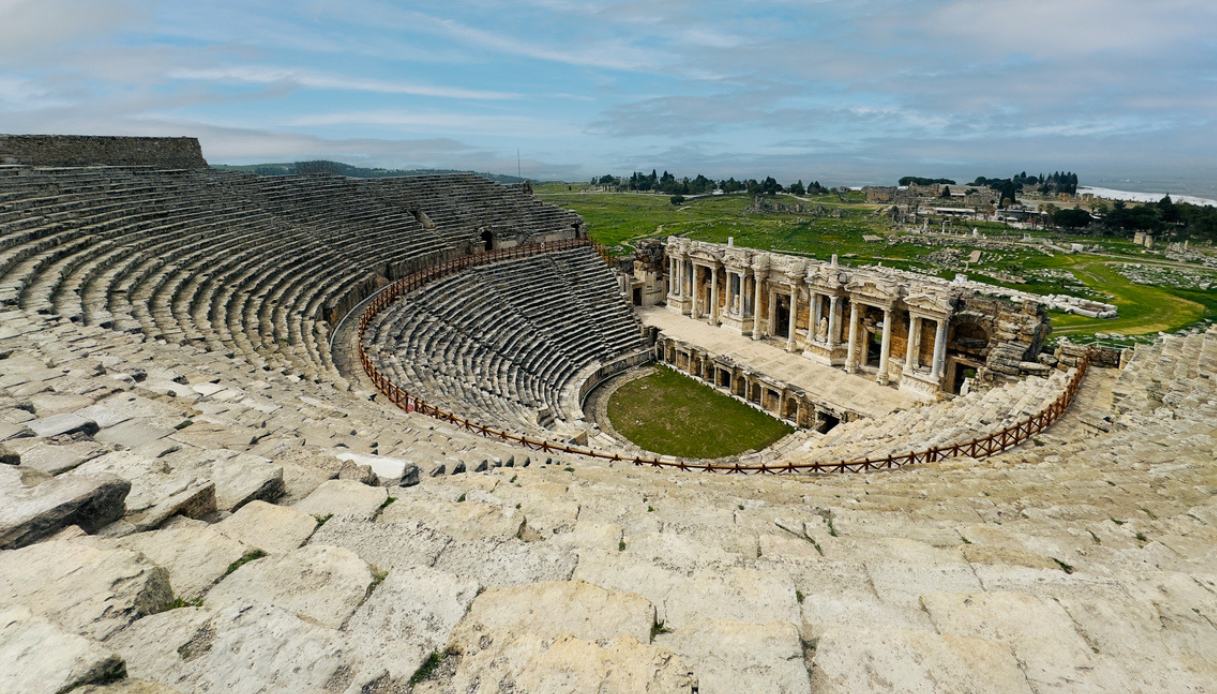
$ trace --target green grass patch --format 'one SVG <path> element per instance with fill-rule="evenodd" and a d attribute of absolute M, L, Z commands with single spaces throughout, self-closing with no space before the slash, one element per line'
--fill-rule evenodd
<path fill-rule="evenodd" d="M 225 576 L 230 575 L 244 565 L 250 562 L 266 556 L 266 552 L 259 549 L 255 549 L 247 552 L 240 558 L 230 564 L 226 569 Z"/>
<path fill-rule="evenodd" d="M 764 448 L 792 431 L 792 427 L 717 391 L 713 388 L 666 367 L 658 367 L 651 374 L 626 383 L 613 393 L 608 404 L 608 416 L 616 430 L 635 444 L 651 452 L 691 458 L 718 458 Z"/>

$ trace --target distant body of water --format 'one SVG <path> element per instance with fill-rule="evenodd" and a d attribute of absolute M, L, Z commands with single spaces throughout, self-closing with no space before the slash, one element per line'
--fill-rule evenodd
<path fill-rule="evenodd" d="M 1174 200 L 1179 201 L 1184 198 L 1194 198 L 1185 201 L 1217 206 L 1217 179 L 1205 180 L 1191 178 L 1157 177 L 1097 177 L 1092 179 L 1087 177 L 1079 187 L 1079 193 L 1089 189 L 1097 195 L 1119 199 L 1142 201 L 1157 201 L 1166 194 L 1170 194 Z"/>

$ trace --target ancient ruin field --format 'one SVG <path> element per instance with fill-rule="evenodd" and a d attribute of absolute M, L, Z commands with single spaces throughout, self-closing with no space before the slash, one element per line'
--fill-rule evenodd
<path fill-rule="evenodd" d="M 959 270 L 978 280 L 1043 294 L 1066 293 L 1114 303 L 1120 310 L 1116 319 L 1098 319 L 1053 312 L 1054 334 L 1076 340 L 1132 341 L 1217 319 L 1217 290 L 1136 283 L 1115 270 L 1116 266 L 1131 262 L 1174 266 L 1156 252 L 1146 251 L 1125 240 L 1012 229 L 996 223 L 961 221 L 956 230 L 978 228 L 984 236 L 1008 242 L 1010 247 L 998 251 L 969 244 L 965 238 L 953 246 L 961 257 L 981 249 L 981 262 L 966 265 L 941 261 L 941 247 L 910 242 L 888 220 L 875 214 L 877 206 L 863 203 L 855 196 L 827 195 L 797 199 L 787 195 L 777 196 L 776 202 L 819 206 L 830 212 L 827 216 L 751 210 L 751 199 L 746 195 L 694 198 L 676 207 L 666 195 L 596 192 L 577 184 L 544 184 L 537 187 L 538 196 L 548 202 L 575 210 L 587 220 L 593 238 L 626 253 L 636 240 L 675 234 L 702 241 L 725 242 L 730 236 L 738 245 L 807 255 L 825 260 L 835 252 L 846 265 L 876 264 L 926 272 L 950 279 Z M 1046 253 L 1022 239 L 1048 237 L 1057 244 L 1083 243 L 1098 250 L 1080 254 Z"/>
<path fill-rule="evenodd" d="M 682 457 L 701 458 L 718 458 L 764 448 L 792 431 L 791 427 L 781 422 L 669 368 L 659 367 L 650 374 L 624 384 L 613 393 L 608 404 L 608 415 L 614 428 L 633 443 L 649 451 Z"/>

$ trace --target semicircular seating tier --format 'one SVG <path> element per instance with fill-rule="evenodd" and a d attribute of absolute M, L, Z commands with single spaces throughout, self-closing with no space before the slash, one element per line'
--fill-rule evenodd
<path fill-rule="evenodd" d="M 953 399 L 924 404 L 878 417 L 858 419 L 836 426 L 823 435 L 810 430 L 799 430 L 761 454 L 753 455 L 748 459 L 801 463 L 876 460 L 937 447 L 943 447 L 996 433 L 1045 410 L 1065 391 L 1076 370 L 1055 370 L 1047 377 L 1032 376 L 983 391 L 973 391 Z"/>
<path fill-rule="evenodd" d="M 571 237 L 581 224 L 577 215 L 537 201 L 524 186 L 504 186 L 467 174 L 362 181 L 334 176 L 265 177 L 206 169 L 167 171 L 136 167 L 51 168 L 0 166 L 0 304 L 178 343 L 194 343 L 241 356 L 266 369 L 280 369 L 308 378 L 339 379 L 326 343 L 333 323 L 377 286 L 442 257 L 465 254 L 482 247 L 487 232 L 516 242 Z"/>
<path fill-rule="evenodd" d="M 375 317 L 364 335 L 364 347 L 380 372 L 416 396 L 481 423 L 529 433 L 553 433 L 553 427 L 581 419 L 579 385 L 601 365 L 645 349 L 641 325 L 618 289 L 611 271 L 590 246 L 475 267 L 427 285 L 399 299 Z"/>

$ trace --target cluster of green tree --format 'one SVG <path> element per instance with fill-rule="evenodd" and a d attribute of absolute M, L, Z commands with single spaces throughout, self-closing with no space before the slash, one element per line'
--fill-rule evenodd
<path fill-rule="evenodd" d="M 928 178 L 912 176 L 904 176 L 899 179 L 898 186 L 921 185 L 955 185 L 956 181 L 944 178 Z"/>
<path fill-rule="evenodd" d="M 800 180 L 789 186 L 783 186 L 771 176 L 759 181 L 755 179 L 736 180 L 732 178 L 716 181 L 699 174 L 693 179 L 685 177 L 679 179 L 667 171 L 659 174 L 654 170 L 649 174 L 634 171 L 628 179 L 609 174 L 591 179 L 591 184 L 623 190 L 662 193 L 674 196 L 699 195 L 721 190 L 725 193 L 746 192 L 750 194 L 774 195 L 783 191 L 797 195 L 822 194 L 829 191 L 816 180 L 806 185 Z"/>
<path fill-rule="evenodd" d="M 501 183 L 521 183 L 529 179 L 515 176 L 446 169 L 412 169 L 408 170 L 360 167 L 338 162 L 322 160 L 288 163 L 271 163 L 248 165 L 212 165 L 214 169 L 242 171 L 267 176 L 322 174 L 336 175 L 357 178 L 378 178 L 460 173 L 474 173 L 485 178 Z"/>
<path fill-rule="evenodd" d="M 1057 226 L 1073 230 L 1089 228 L 1097 232 L 1122 236 L 1130 236 L 1137 231 L 1168 232 L 1175 238 L 1217 241 L 1217 207 L 1196 205 L 1188 203 L 1175 203 L 1168 194 L 1155 204 L 1129 205 L 1123 201 L 1116 201 L 1110 209 L 1102 205 L 1095 209 L 1098 214 L 1094 217 L 1083 209 L 1064 209 L 1053 212 L 1053 221 Z"/>
<path fill-rule="evenodd" d="M 1018 193 L 1027 187 L 1033 188 L 1038 192 L 1045 195 L 1051 195 L 1059 193 L 1076 194 L 1078 183 L 1078 174 L 1071 172 L 1056 172 L 1046 175 L 1042 173 L 1035 175 L 1030 175 L 1024 171 L 1009 178 L 990 178 L 979 176 L 969 185 L 988 186 L 1000 192 L 1002 201 L 1016 202 Z"/>

